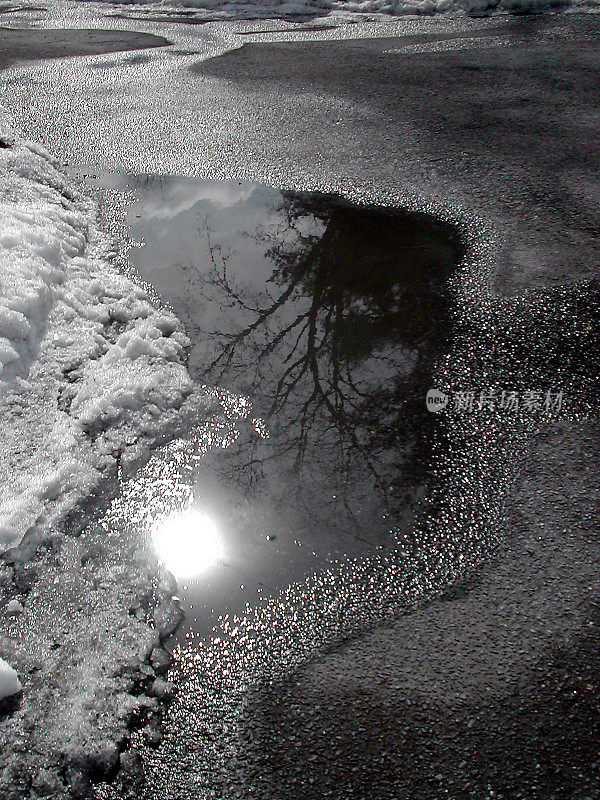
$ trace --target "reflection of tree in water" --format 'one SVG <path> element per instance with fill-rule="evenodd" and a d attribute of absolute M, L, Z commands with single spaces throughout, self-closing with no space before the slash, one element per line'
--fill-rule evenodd
<path fill-rule="evenodd" d="M 359 208 L 325 196 L 285 195 L 278 213 L 282 223 L 276 232 L 264 229 L 259 237 L 274 268 L 266 287 L 257 292 L 238 286 L 236 278 L 228 273 L 228 255 L 211 243 L 208 221 L 205 225 L 213 264 L 206 295 L 219 305 L 219 330 L 210 334 L 217 349 L 202 376 L 207 382 L 245 391 L 253 398 L 255 412 L 265 416 L 271 435 L 270 458 L 286 458 L 297 475 L 308 469 L 314 481 L 318 474 L 341 493 L 339 498 L 350 512 L 350 496 L 368 498 L 365 485 L 356 496 L 356 483 L 373 485 L 383 501 L 410 469 L 415 480 L 415 461 L 421 461 L 426 413 L 424 399 L 433 360 L 444 340 L 449 321 L 442 283 L 461 255 L 458 240 L 448 227 L 423 215 Z"/>

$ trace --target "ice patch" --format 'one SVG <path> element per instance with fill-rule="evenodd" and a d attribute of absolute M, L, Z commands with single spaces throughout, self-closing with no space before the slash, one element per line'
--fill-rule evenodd
<path fill-rule="evenodd" d="M 12 615 L 20 614 L 23 610 L 21 603 L 17 600 L 13 598 L 13 599 L 8 602 L 6 606 L 6 610 L 7 614 Z"/>

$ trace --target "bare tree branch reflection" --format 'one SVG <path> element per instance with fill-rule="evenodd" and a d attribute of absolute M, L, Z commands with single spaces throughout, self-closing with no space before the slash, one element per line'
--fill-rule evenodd
<path fill-rule="evenodd" d="M 248 440 L 244 464 L 284 459 L 295 476 L 310 473 L 313 480 L 327 481 L 337 503 L 343 503 L 348 514 L 355 517 L 368 482 L 385 506 L 398 481 L 401 463 L 414 444 L 416 396 L 422 416 L 424 390 L 435 354 L 443 343 L 449 322 L 443 290 L 444 279 L 460 258 L 460 245 L 447 227 L 426 217 L 356 207 L 327 196 L 286 194 L 278 211 L 278 227 L 260 230 L 255 237 L 274 267 L 264 289 L 250 289 L 243 275 L 230 274 L 228 253 L 213 241 L 209 218 L 200 221 L 200 229 L 208 244 L 212 266 L 203 286 L 203 295 L 217 311 L 219 327 L 207 335 L 213 354 L 202 372 L 206 382 L 246 392 L 253 400 L 255 412 L 266 418 L 271 435 L 270 452 L 257 458 L 258 440 Z"/>

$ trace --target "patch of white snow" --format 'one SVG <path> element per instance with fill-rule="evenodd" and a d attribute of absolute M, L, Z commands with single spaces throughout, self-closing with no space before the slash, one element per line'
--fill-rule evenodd
<path fill-rule="evenodd" d="M 0 437 L 3 458 L 0 467 L 0 550 L 16 546 L 30 529 L 54 522 L 95 488 L 100 479 L 119 464 L 141 458 L 149 445 L 165 437 L 177 419 L 178 410 L 193 388 L 185 364 L 188 341 L 174 315 L 153 305 L 145 291 L 110 265 L 110 241 L 95 225 L 95 207 L 62 173 L 56 160 L 38 146 L 17 140 L 12 146 L 0 148 L 0 412 L 3 421 Z"/>
<path fill-rule="evenodd" d="M 16 672 L 13 668 L 0 657 L 0 700 L 7 698 L 20 692 L 22 687 Z"/>
<path fill-rule="evenodd" d="M 176 624 L 180 613 L 172 598 L 175 587 L 136 525 L 102 526 L 93 514 L 85 515 L 72 536 L 60 524 L 110 475 L 124 474 L 148 456 L 150 447 L 173 438 L 192 408 L 202 415 L 211 402 L 193 385 L 186 368 L 188 341 L 176 317 L 150 300 L 146 292 L 117 269 L 110 239 L 96 224 L 96 205 L 63 173 L 58 162 L 38 146 L 8 135 L 0 110 L 0 444 L 0 650 L 11 665 L 0 659 L 0 699 L 15 694 L 23 689 L 23 702 L 0 710 L 0 797 L 4 800 L 80 798 L 91 791 L 92 781 L 115 774 L 133 722 L 159 712 L 164 687 L 159 679 L 170 661 L 161 644 Z"/>

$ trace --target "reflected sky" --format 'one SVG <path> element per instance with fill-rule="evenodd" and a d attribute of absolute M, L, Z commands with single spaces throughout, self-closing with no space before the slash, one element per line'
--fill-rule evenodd
<path fill-rule="evenodd" d="M 213 387 L 229 422 L 195 462 L 188 480 L 193 504 L 217 523 L 227 555 L 215 558 L 209 536 L 206 557 L 212 564 L 202 567 L 206 543 L 202 529 L 177 516 L 162 529 L 159 552 L 177 578 L 190 624 L 199 633 L 210 628 L 214 613 L 240 608 L 337 559 L 394 547 L 393 526 L 410 529 L 428 478 L 432 433 L 435 422 L 424 403 L 434 363 L 452 335 L 445 282 L 461 258 L 461 246 L 454 229 L 425 215 L 380 208 L 360 208 L 332 195 L 286 193 L 259 184 L 151 176 L 132 177 L 98 174 L 90 179 L 105 188 L 132 192 L 135 199 L 128 209 L 129 234 L 138 244 L 129 251 L 130 264 L 177 313 L 193 343 L 188 366 L 197 383 Z"/>

